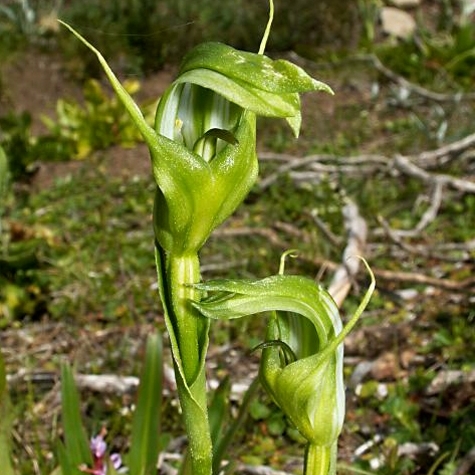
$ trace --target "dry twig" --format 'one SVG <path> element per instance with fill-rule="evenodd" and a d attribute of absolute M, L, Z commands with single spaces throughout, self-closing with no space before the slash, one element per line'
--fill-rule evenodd
<path fill-rule="evenodd" d="M 431 151 L 425 151 L 411 158 L 420 166 L 425 168 L 429 168 L 442 165 L 443 159 L 452 158 L 461 154 L 475 145 L 475 133 L 469 135 L 464 138 Z"/>
<path fill-rule="evenodd" d="M 395 157 L 393 162 L 395 167 L 404 174 L 417 178 L 426 183 L 433 184 L 438 183 L 442 185 L 448 184 L 447 185 L 461 192 L 475 193 L 475 182 L 459 178 L 444 174 L 431 174 L 415 164 L 407 157 L 399 155 Z"/>
<path fill-rule="evenodd" d="M 438 93 L 425 88 L 411 82 L 399 75 L 382 64 L 378 57 L 374 55 L 365 57 L 370 61 L 377 71 L 395 83 L 411 92 L 415 93 L 424 98 L 432 101 L 441 102 L 453 102 L 457 103 L 462 100 L 471 100 L 475 99 L 475 93 Z"/>
<path fill-rule="evenodd" d="M 347 202 L 342 211 L 344 219 L 344 223 L 348 238 L 347 244 L 342 256 L 342 262 L 335 271 L 328 290 L 340 308 L 349 291 L 359 268 L 360 260 L 354 258 L 358 256 L 363 256 L 367 235 L 367 226 L 365 220 L 362 218 L 356 205 L 353 201 L 347 199 Z"/>

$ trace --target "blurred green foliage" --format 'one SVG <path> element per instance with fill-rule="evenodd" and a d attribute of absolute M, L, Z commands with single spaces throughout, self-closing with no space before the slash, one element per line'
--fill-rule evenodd
<path fill-rule="evenodd" d="M 0 34 L 9 43 L 1 46 L 4 53 L 29 44 L 50 48 L 54 43 L 69 61 L 70 68 L 83 77 L 97 76 L 100 70 L 92 55 L 84 55 L 84 48 L 63 31 L 58 33 L 55 18 L 63 19 L 87 37 L 111 62 L 113 69 L 128 73 L 145 73 L 161 68 L 164 64 L 177 63 L 186 51 L 202 41 L 222 41 L 225 37 L 227 43 L 235 47 L 252 51 L 257 51 L 268 13 L 268 2 L 264 0 L 221 0 L 218 5 L 215 0 L 164 0 L 159 2 L 151 0 L 90 0 L 78 2 L 67 1 L 29 0 L 19 1 L 11 0 L 0 8 Z M 291 3 L 277 1 L 275 20 L 268 50 L 281 51 L 294 50 L 314 52 L 321 48 L 329 48 L 347 51 L 357 47 L 360 35 L 358 4 L 351 0 L 324 0 L 317 2 L 306 0 L 296 0 Z"/>
<path fill-rule="evenodd" d="M 52 119 L 45 116 L 43 120 L 49 131 L 47 137 L 40 137 L 37 144 L 38 158 L 44 160 L 52 160 L 83 159 L 95 151 L 104 149 L 117 144 L 127 148 L 132 147 L 142 140 L 140 133 L 130 120 L 122 104 L 115 95 L 108 94 L 97 80 L 91 79 L 84 86 L 84 99 L 83 103 L 71 100 L 59 99 L 56 105 L 56 119 Z M 133 96 L 140 88 L 140 83 L 136 80 L 126 80 L 123 84 L 128 93 Z M 152 112 L 152 107 L 143 109 L 145 113 Z M 44 150 L 46 144 L 55 144 L 55 148 L 48 147 Z M 151 122 L 153 116 L 147 117 Z"/>

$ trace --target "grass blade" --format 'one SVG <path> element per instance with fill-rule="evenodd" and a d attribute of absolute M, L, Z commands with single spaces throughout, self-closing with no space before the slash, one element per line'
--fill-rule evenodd
<path fill-rule="evenodd" d="M 75 383 L 73 373 L 69 365 L 63 364 L 61 368 L 61 388 L 63 427 L 64 429 L 64 442 L 65 448 L 63 455 L 60 459 L 64 465 L 69 465 L 66 467 L 62 466 L 63 475 L 79 475 L 83 473 L 78 469 L 82 465 L 92 466 L 93 461 L 86 432 L 82 423 L 79 398 L 78 392 Z"/>
<path fill-rule="evenodd" d="M 214 392 L 209 409 L 209 421 L 213 446 L 215 447 L 220 438 L 229 413 L 229 406 L 230 398 L 229 400 L 231 386 L 229 378 L 226 376 Z"/>
<path fill-rule="evenodd" d="M 131 475 L 148 475 L 156 472 L 156 466 L 158 458 L 160 442 L 159 438 L 160 432 L 162 381 L 162 346 L 160 334 L 153 334 L 148 337 L 146 348 L 145 361 L 140 380 L 137 405 L 132 424 L 131 446 L 127 462 Z"/>
<path fill-rule="evenodd" d="M 14 471 L 12 466 L 10 453 L 11 449 L 11 426 L 12 416 L 7 384 L 5 367 L 3 357 L 0 351 L 0 466 L 2 470 L 2 475 L 14 475 Z"/>

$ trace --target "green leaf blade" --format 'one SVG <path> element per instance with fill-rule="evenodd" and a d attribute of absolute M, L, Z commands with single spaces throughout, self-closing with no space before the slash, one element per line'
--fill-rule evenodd
<path fill-rule="evenodd" d="M 180 69 L 179 74 L 198 69 L 206 69 L 220 73 L 236 81 L 246 84 L 250 87 L 277 94 L 310 92 L 311 91 L 321 91 L 332 93 L 331 87 L 311 77 L 300 67 L 286 60 L 273 60 L 264 55 L 237 50 L 228 45 L 217 42 L 208 42 L 196 46 L 185 58 Z"/>
<path fill-rule="evenodd" d="M 5 365 L 2 355 L 0 351 L 0 466 L 4 475 L 15 475 L 11 458 L 11 426 L 13 417 L 8 390 Z"/>
<path fill-rule="evenodd" d="M 71 473 L 71 475 L 79 475 L 83 473 L 79 469 L 80 465 L 92 466 L 92 455 L 90 450 L 89 443 L 82 421 L 79 396 L 74 379 L 73 373 L 69 365 L 63 364 L 61 367 L 61 390 L 62 412 L 62 419 L 64 431 L 64 441 L 65 451 L 68 467 L 63 467 L 63 473 Z"/>
<path fill-rule="evenodd" d="M 156 333 L 149 336 L 147 340 L 144 366 L 141 376 L 137 404 L 132 424 L 131 447 L 127 459 L 127 464 L 132 475 L 150 475 L 155 473 L 158 459 L 162 401 L 162 346 L 160 334 Z"/>

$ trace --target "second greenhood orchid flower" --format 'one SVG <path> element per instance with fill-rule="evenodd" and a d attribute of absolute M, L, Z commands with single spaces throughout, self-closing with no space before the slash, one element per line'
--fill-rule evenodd
<path fill-rule="evenodd" d="M 198 288 L 209 293 L 207 297 L 193 304 L 205 317 L 219 319 L 232 319 L 263 312 L 274 312 L 267 329 L 266 342 L 260 346 L 263 350 L 260 373 L 261 382 L 272 397 L 308 442 L 307 449 L 305 475 L 332 475 L 336 473 L 336 458 L 337 440 L 342 428 L 345 410 L 345 397 L 343 375 L 343 341 L 356 322 L 368 303 L 375 286 L 374 277 L 368 267 L 371 277 L 371 285 L 352 319 L 343 329 L 338 309 L 329 293 L 310 279 L 291 275 L 276 275 L 258 281 L 242 280 L 216 280 L 197 285 Z"/>

